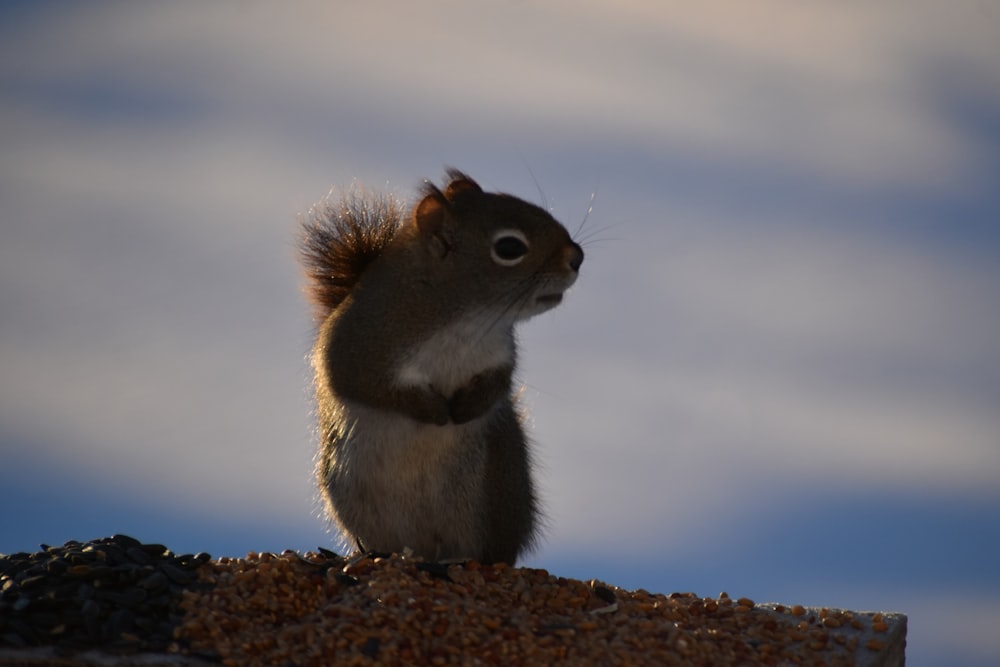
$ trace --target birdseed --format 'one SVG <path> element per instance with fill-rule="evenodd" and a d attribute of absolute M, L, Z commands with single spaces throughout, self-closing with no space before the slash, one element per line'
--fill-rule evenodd
<path fill-rule="evenodd" d="M 128 653 L 166 651 L 182 613 L 178 605 L 181 592 L 197 583 L 199 568 L 211 558 L 209 554 L 175 555 L 161 544 L 145 544 L 125 534 L 84 543 L 71 541 L 60 547 L 41 545 L 41 552 L 0 555 L 0 647 L 15 648 L 52 646 L 58 655 L 70 655 L 79 651 L 96 648 L 115 653 Z"/>
<path fill-rule="evenodd" d="M 653 594 L 643 590 L 628 591 L 594 580 L 587 582 L 554 576 L 544 570 L 467 562 L 447 565 L 421 562 L 404 556 L 344 558 L 286 552 L 280 555 L 251 553 L 244 559 L 220 559 L 200 571 L 202 583 L 215 583 L 214 588 L 185 593 L 181 606 L 187 614 L 175 634 L 178 641 L 173 650 L 211 657 L 228 666 L 406 665 L 525 665 L 548 664 L 599 665 L 841 665 L 876 664 L 872 644 L 861 644 L 862 634 L 849 625 L 858 618 L 850 612 L 756 604 L 748 598 L 702 598 L 691 593 Z"/>
<path fill-rule="evenodd" d="M 642 590 L 628 591 L 596 580 L 584 581 L 557 577 L 544 570 L 475 563 L 429 563 L 405 555 L 341 557 L 323 548 L 314 553 L 251 553 L 245 558 L 211 558 L 206 554 L 176 556 L 163 546 L 120 535 L 84 543 L 72 541 L 31 554 L 0 555 L 0 665 L 199 665 L 308 667 L 334 665 L 523 665 L 546 664 L 599 665 L 902 665 L 906 618 L 902 615 L 756 603 L 747 597 L 700 597 L 692 593 L 655 594 Z"/>

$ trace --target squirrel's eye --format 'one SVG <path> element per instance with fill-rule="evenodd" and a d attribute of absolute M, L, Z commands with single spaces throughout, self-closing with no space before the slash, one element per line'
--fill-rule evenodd
<path fill-rule="evenodd" d="M 494 261 L 503 266 L 513 266 L 519 263 L 528 253 L 529 248 L 526 237 L 518 230 L 503 230 L 494 237 L 491 254 Z"/>

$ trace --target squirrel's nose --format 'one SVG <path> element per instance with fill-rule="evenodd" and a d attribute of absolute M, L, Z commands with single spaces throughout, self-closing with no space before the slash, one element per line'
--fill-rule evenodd
<path fill-rule="evenodd" d="M 584 258 L 584 254 L 581 246 L 574 242 L 571 242 L 566 251 L 566 257 L 568 265 L 574 272 L 578 272 L 582 264 Z"/>

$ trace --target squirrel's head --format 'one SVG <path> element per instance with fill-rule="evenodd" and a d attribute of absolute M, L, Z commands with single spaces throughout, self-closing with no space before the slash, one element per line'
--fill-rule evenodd
<path fill-rule="evenodd" d="M 477 306 L 508 315 L 513 320 L 522 320 L 554 307 L 561 302 L 563 294 L 575 281 L 584 256 L 582 248 L 573 241 L 566 229 L 544 209 L 508 194 L 484 192 L 476 182 L 461 172 L 449 170 L 450 181 L 443 191 L 428 182 L 425 187 L 425 195 L 415 208 L 410 222 L 418 234 L 436 284 L 453 286 Z"/>

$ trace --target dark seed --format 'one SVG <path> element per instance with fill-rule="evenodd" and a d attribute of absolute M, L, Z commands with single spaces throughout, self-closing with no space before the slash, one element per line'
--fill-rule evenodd
<path fill-rule="evenodd" d="M 561 622 L 559 623 L 552 623 L 539 626 L 535 634 L 543 635 L 552 632 L 556 632 L 576 629 L 575 624 Z"/>
<path fill-rule="evenodd" d="M 84 609 L 84 624 L 86 631 L 86 637 L 93 642 L 99 642 L 101 638 L 101 620 L 100 616 L 101 608 L 99 604 L 93 601 L 86 601 L 85 608 L 89 602 L 95 606 L 90 610 Z"/>
<path fill-rule="evenodd" d="M 74 597 L 79 587 L 78 583 L 73 580 L 61 580 L 58 578 L 54 578 L 46 594 L 49 599 L 69 600 Z"/>
<path fill-rule="evenodd" d="M 143 573 L 142 568 L 147 567 L 152 568 L 152 565 L 139 565 L 133 562 L 127 561 L 110 568 L 115 581 L 120 584 L 130 584 L 137 580 Z"/>
<path fill-rule="evenodd" d="M 120 592 L 107 590 L 99 590 L 97 593 L 98 600 L 109 602 L 111 605 L 126 607 L 133 607 L 144 601 L 147 597 L 147 593 L 144 589 L 138 588 L 130 588 Z"/>
<path fill-rule="evenodd" d="M 452 581 L 448 572 L 448 566 L 444 564 L 435 562 L 425 562 L 421 561 L 416 563 L 416 569 L 422 571 L 426 572 L 431 575 L 431 577 L 448 581 Z"/>
<path fill-rule="evenodd" d="M 175 626 L 176 626 L 176 618 L 174 621 L 168 620 L 161 620 L 153 634 L 158 637 L 162 637 L 166 640 L 172 639 Z"/>
<path fill-rule="evenodd" d="M 193 572 L 181 569 L 166 562 L 159 563 L 159 568 L 172 582 L 182 585 L 189 584 L 195 580 L 196 576 Z"/>
<path fill-rule="evenodd" d="M 351 586 L 358 585 L 360 582 L 358 578 L 347 574 L 339 573 L 335 575 L 336 581 L 340 584 L 346 586 Z"/>
<path fill-rule="evenodd" d="M 25 552 L 18 552 L 7 557 L 7 559 L 3 562 L 10 564 L 15 564 L 20 563 L 31 557 L 32 555 Z M 5 566 L 2 571 L 6 572 L 8 571 L 7 566 Z M 12 567 L 10 571 L 14 571 Z"/>
<path fill-rule="evenodd" d="M 593 591 L 595 595 L 603 601 L 609 604 L 616 602 L 616 597 L 614 592 L 606 587 L 598 585 L 594 587 Z"/>
<path fill-rule="evenodd" d="M 87 577 L 91 575 L 91 569 L 90 565 L 84 564 L 78 564 L 74 565 L 70 565 L 66 571 L 70 576 L 79 577 Z"/>
<path fill-rule="evenodd" d="M 88 562 L 88 557 L 83 553 L 82 548 L 75 548 L 64 554 L 64 559 L 71 564 L 80 564 Z"/>
<path fill-rule="evenodd" d="M 29 645 L 19 634 L 12 632 L 6 632 L 0 636 L 0 645 L 5 645 L 20 648 L 28 647 Z"/>
<path fill-rule="evenodd" d="M 380 646 L 380 641 L 378 637 L 370 637 L 365 643 L 361 649 L 362 654 L 370 658 L 374 658 L 377 656 Z"/>
<path fill-rule="evenodd" d="M 41 597 L 37 597 L 31 600 L 31 608 L 33 612 L 48 612 L 61 610 L 72 603 L 64 598 L 59 598 L 48 595 Z"/>
<path fill-rule="evenodd" d="M 127 549 L 126 554 L 130 560 L 141 565 L 147 565 L 153 563 L 155 555 L 139 547 L 131 547 Z"/>
<path fill-rule="evenodd" d="M 47 575 L 60 575 L 68 569 L 69 565 L 65 560 L 56 559 L 49 561 L 46 566 Z"/>
<path fill-rule="evenodd" d="M 81 583 L 78 588 L 76 594 L 76 598 L 79 600 L 85 600 L 93 598 L 96 593 L 96 589 L 88 583 Z"/>
<path fill-rule="evenodd" d="M 110 647 L 114 652 L 124 654 L 132 654 L 138 652 L 141 648 L 141 643 L 139 639 L 128 633 L 123 633 L 123 636 L 110 644 Z"/>
<path fill-rule="evenodd" d="M 285 553 L 289 554 L 295 557 L 298 561 L 310 566 L 315 567 L 324 567 L 326 563 L 317 561 L 311 560 L 299 552 L 295 551 L 286 551 Z"/>
<path fill-rule="evenodd" d="M 27 620 L 35 627 L 44 629 L 47 631 L 51 628 L 57 625 L 60 621 L 59 615 L 52 613 L 31 613 Z"/>
<path fill-rule="evenodd" d="M 323 547 L 317 547 L 318 553 L 319 553 L 329 559 L 338 559 L 341 557 L 336 553 Z"/>
<path fill-rule="evenodd" d="M 152 591 L 154 590 L 158 591 L 170 584 L 163 572 L 155 571 L 153 573 L 137 582 L 138 586 L 146 590 Z"/>
<path fill-rule="evenodd" d="M 174 641 L 173 631 L 181 617 L 175 608 L 180 594 L 186 587 L 210 588 L 211 584 L 198 582 L 197 568 L 212 558 L 207 554 L 176 556 L 161 544 L 143 544 L 130 536 L 117 535 L 88 542 L 68 541 L 61 547 L 45 545 L 40 552 L 0 555 L 0 647 L 53 646 L 62 656 L 91 647 L 113 652 L 163 651 Z"/>
<path fill-rule="evenodd" d="M 153 543 L 155 544 L 143 544 L 138 547 L 145 551 L 150 555 L 158 558 L 170 555 L 170 553 L 166 546 Z"/>
<path fill-rule="evenodd" d="M 156 630 L 159 624 L 157 620 L 154 618 L 146 616 L 138 616 L 134 618 L 135 627 L 147 634 L 149 634 Z"/>
<path fill-rule="evenodd" d="M 100 560 L 104 560 L 105 556 L 102 545 L 88 544 L 90 545 L 85 546 L 82 551 L 83 553 Z"/>
<path fill-rule="evenodd" d="M 138 540 L 130 536 L 122 534 L 116 534 L 110 538 L 112 541 L 126 548 L 131 547 L 139 547 L 142 543 Z"/>
<path fill-rule="evenodd" d="M 101 612 L 101 607 L 100 603 L 92 599 L 86 599 L 81 606 L 81 611 L 85 617 L 97 617 Z"/>
<path fill-rule="evenodd" d="M 54 648 L 55 654 L 61 657 L 68 658 L 86 649 L 90 648 L 90 644 L 84 641 L 70 639 L 66 638 L 59 641 Z"/>
<path fill-rule="evenodd" d="M 114 544 L 108 544 L 103 546 L 102 551 L 104 554 L 104 559 L 107 564 L 111 566 L 119 566 L 128 562 L 128 558 L 124 549 Z"/>
<path fill-rule="evenodd" d="M 13 630 L 27 645 L 37 645 L 41 643 L 38 635 L 33 627 L 22 621 L 14 619 L 10 619 L 8 623 L 9 629 Z"/>
<path fill-rule="evenodd" d="M 118 609 L 112 613 L 104 627 L 109 639 L 116 639 L 124 632 L 131 632 L 134 627 L 134 623 L 133 618 L 130 612 L 124 609 Z"/>

